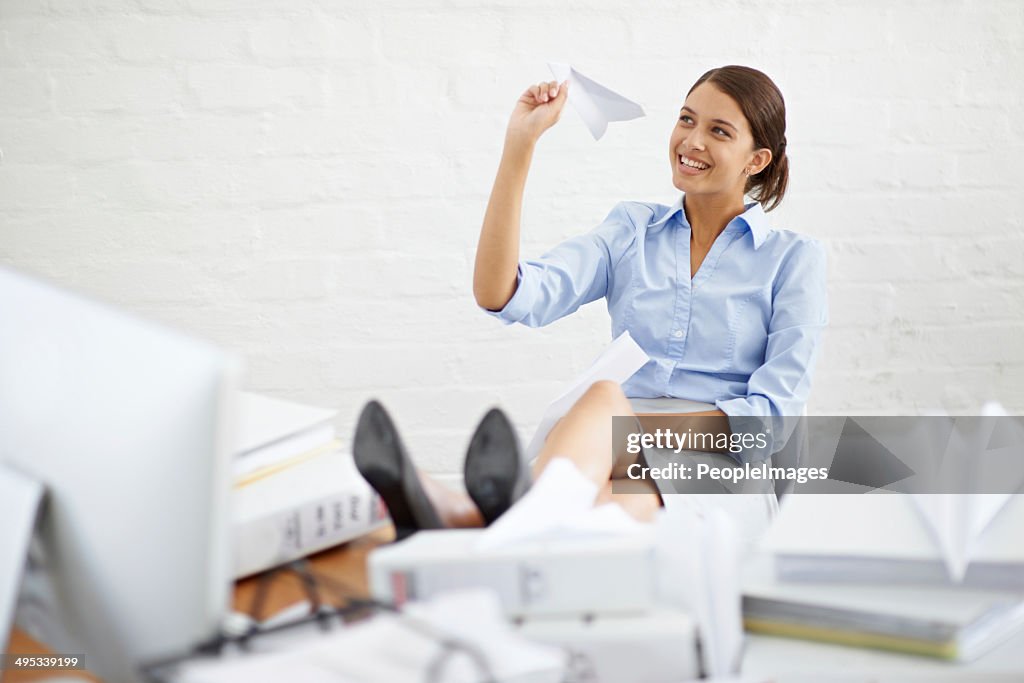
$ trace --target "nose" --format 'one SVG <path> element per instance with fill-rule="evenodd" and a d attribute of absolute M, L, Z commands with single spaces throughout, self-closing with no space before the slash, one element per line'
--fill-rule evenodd
<path fill-rule="evenodd" d="M 699 129 L 694 128 L 688 134 L 684 142 L 687 149 L 700 150 L 704 149 L 703 137 Z"/>

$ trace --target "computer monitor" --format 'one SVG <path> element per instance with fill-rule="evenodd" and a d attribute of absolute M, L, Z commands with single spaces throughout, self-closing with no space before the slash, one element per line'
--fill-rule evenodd
<path fill-rule="evenodd" d="M 17 624 L 59 653 L 83 654 L 86 667 L 110 681 L 136 681 L 140 663 L 186 651 L 216 633 L 228 604 L 230 588 L 228 522 L 229 460 L 233 447 L 234 402 L 239 364 L 232 356 L 215 347 L 0 266 L 0 464 L 44 483 L 47 495 L 38 524 L 35 544 L 43 562 L 24 578 L 32 599 L 22 601 Z"/>

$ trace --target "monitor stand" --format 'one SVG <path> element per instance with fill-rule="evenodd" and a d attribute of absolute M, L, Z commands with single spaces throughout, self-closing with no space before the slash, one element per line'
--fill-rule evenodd
<path fill-rule="evenodd" d="M 29 548 L 35 529 L 45 487 L 40 483 L 0 462 L 0 519 L 2 523 L 0 530 L 0 652 L 6 650 L 16 610 L 23 573 L 27 563 Z"/>

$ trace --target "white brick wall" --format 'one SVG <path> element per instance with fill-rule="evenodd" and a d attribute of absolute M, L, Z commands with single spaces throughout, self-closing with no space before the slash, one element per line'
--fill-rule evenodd
<path fill-rule="evenodd" d="M 773 221 L 824 240 L 831 254 L 831 320 L 810 412 L 904 413 L 941 406 L 968 412 L 990 397 L 1024 413 L 1024 236 L 1021 217 L 1024 147 L 1024 4 L 1018 0 L 820 3 L 799 1 L 694 3 L 532 2 L 346 2 L 342 0 L 0 0 L 0 260 L 214 340 L 247 356 L 250 388 L 341 408 L 345 434 L 365 399 L 377 395 L 392 407 L 419 462 L 435 472 L 456 471 L 472 426 L 492 403 L 508 408 L 527 439 L 544 405 L 609 339 L 601 303 L 541 331 L 502 327 L 476 310 L 469 290 L 474 248 L 510 107 L 526 84 L 547 77 L 546 60 L 565 60 L 644 103 L 648 118 L 612 129 L 597 145 L 571 112 L 542 140 L 526 195 L 524 251 L 531 254 L 594 225 L 621 198 L 669 201 L 673 195 L 664 147 L 678 107 L 691 82 L 709 67 L 739 62 L 763 69 L 781 86 L 788 103 L 792 190 Z"/>

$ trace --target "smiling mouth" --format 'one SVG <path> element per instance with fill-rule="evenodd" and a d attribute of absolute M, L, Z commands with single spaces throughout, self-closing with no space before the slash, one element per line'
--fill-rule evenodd
<path fill-rule="evenodd" d="M 711 166 L 708 164 L 687 158 L 682 155 L 677 155 L 678 163 L 689 171 L 696 172 L 707 170 Z"/>

